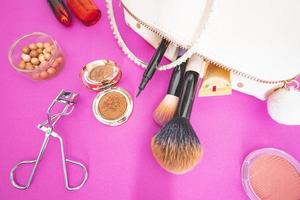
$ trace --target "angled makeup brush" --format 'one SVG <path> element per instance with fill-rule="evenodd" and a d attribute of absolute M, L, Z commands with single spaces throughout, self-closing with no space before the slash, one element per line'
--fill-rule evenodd
<path fill-rule="evenodd" d="M 147 84 L 151 79 L 155 72 L 157 67 L 161 61 L 163 56 L 167 49 L 170 42 L 164 39 L 163 38 L 160 44 L 147 67 L 143 75 L 143 77 L 142 81 L 139 86 L 139 90 L 136 96 L 140 96 L 139 95 L 146 86 Z"/>
<path fill-rule="evenodd" d="M 169 85 L 167 92 L 167 94 L 155 110 L 153 114 L 154 119 L 156 123 L 163 126 L 173 118 L 177 109 L 179 100 L 179 96 L 181 91 L 181 84 L 183 76 L 185 71 L 186 66 L 186 62 L 179 65 L 174 69 L 170 80 Z"/>
<path fill-rule="evenodd" d="M 182 91 L 180 96 L 179 105 L 175 117 L 169 122 L 152 138 L 152 142 L 151 146 L 153 155 L 159 164 L 166 170 L 172 173 L 177 174 L 181 174 L 185 173 L 195 167 L 201 158 L 202 154 L 202 148 L 199 140 L 196 134 L 191 125 L 189 120 L 192 109 L 195 93 L 195 91 L 203 59 L 197 56 L 198 55 L 193 55 L 190 59 L 187 68 L 182 85 Z"/>

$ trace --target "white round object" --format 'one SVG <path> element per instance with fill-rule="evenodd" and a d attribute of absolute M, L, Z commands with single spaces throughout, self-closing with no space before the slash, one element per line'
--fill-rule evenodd
<path fill-rule="evenodd" d="M 289 87 L 287 88 L 281 88 L 277 90 L 269 96 L 267 103 L 268 111 L 272 119 L 281 124 L 290 125 L 300 125 L 300 91 L 298 90 L 294 87 Z"/>
<path fill-rule="evenodd" d="M 21 53 L 21 58 L 26 62 L 30 62 L 31 58 L 29 55 L 23 53 L 22 55 Z"/>

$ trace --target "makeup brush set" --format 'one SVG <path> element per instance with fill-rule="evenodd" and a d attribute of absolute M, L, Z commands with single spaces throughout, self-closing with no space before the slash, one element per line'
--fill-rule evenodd
<path fill-rule="evenodd" d="M 300 40 L 300 29 L 295 18 L 299 18 L 300 2 L 293 0 L 283 3 L 279 1 L 267 1 L 263 2 L 256 0 L 243 2 L 236 0 L 225 1 L 217 0 L 212 1 L 208 0 L 197 1 L 193 0 L 183 1 L 155 0 L 151 1 L 143 0 L 137 4 L 134 0 L 122 0 L 121 5 L 124 11 L 126 24 L 136 32 L 150 44 L 157 49 L 149 63 L 143 61 L 128 47 L 120 32 L 115 18 L 112 0 L 106 0 L 111 27 L 119 45 L 128 58 L 145 69 L 142 80 L 139 86 L 137 96 L 139 96 L 157 70 L 161 71 L 174 68 L 166 95 L 154 112 L 154 120 L 163 127 L 152 137 L 151 146 L 153 155 L 160 166 L 169 172 L 176 174 L 185 173 L 195 167 L 201 158 L 203 151 L 200 141 L 189 120 L 191 114 L 198 78 L 202 78 L 202 84 L 198 96 L 209 96 L 230 95 L 235 90 L 255 97 L 261 100 L 267 100 L 267 109 L 272 119 L 279 123 L 286 125 L 300 125 L 300 95 L 298 78 L 300 74 Z M 242 171 L 243 183 L 246 191 L 250 199 L 288 199 L 295 200 L 300 198 L 299 169 L 299 163 L 292 159 L 285 157 L 285 152 L 275 149 L 258 150 L 263 158 L 259 161 L 250 160 L 256 152 L 251 154 L 245 160 Z M 287 184 L 282 173 L 284 165 L 291 175 L 290 187 L 275 189 L 280 179 Z M 160 65 L 163 55 L 168 50 L 174 55 L 164 55 L 168 58 L 178 57 L 169 64 Z M 267 162 L 276 162 L 278 174 L 274 176 L 275 171 L 267 173 L 270 168 L 266 167 Z M 278 32 L 278 22 L 283 25 Z M 253 169 L 248 165 L 257 162 L 252 165 Z M 265 174 L 260 170 L 267 170 Z M 180 52 L 177 57 L 176 52 Z M 269 177 L 274 177 L 270 181 Z"/>
<path fill-rule="evenodd" d="M 157 47 L 157 53 L 148 65 L 133 52 L 127 45 L 130 41 L 124 41 L 118 27 L 114 14 L 112 0 L 106 0 L 111 27 L 119 45 L 128 57 L 138 65 L 146 69 L 139 90 L 138 95 L 153 75 L 155 66 L 160 71 L 174 68 L 184 62 L 193 55 L 197 54 L 205 61 L 208 68 L 202 67 L 201 78 L 203 78 L 203 84 L 199 93 L 200 96 L 214 96 L 231 94 L 231 89 L 253 96 L 261 100 L 266 100 L 269 114 L 276 122 L 287 125 L 300 125 L 300 106 L 296 103 L 300 101 L 300 93 L 298 88 L 299 66 L 300 62 L 298 41 L 300 30 L 297 25 L 299 2 L 295 0 L 290 0 L 285 3 L 279 1 L 267 1 L 262 4 L 259 0 L 243 2 L 236 0 L 225 1 L 217 0 L 204 0 L 198 1 L 192 0 L 184 1 L 155 0 L 151 2 L 144 0 L 137 4 L 132 0 L 122 0 L 121 5 L 123 9 L 126 23 L 152 46 Z M 159 65 L 155 62 L 159 61 L 162 53 L 166 51 L 167 47 L 169 52 L 165 56 L 172 59 L 170 64 Z M 174 60 L 178 51 L 178 47 L 186 51 L 179 59 Z M 278 22 L 283 25 L 278 32 Z M 253 10 L 253 13 L 248 10 Z"/>
<path fill-rule="evenodd" d="M 112 28 L 118 43 L 129 58 L 142 67 L 146 68 L 139 86 L 137 96 L 142 92 L 157 70 L 174 69 L 167 95 L 162 102 L 154 112 L 154 120 L 164 127 L 152 139 L 152 149 L 154 156 L 162 167 L 175 173 L 181 173 L 193 167 L 200 158 L 202 150 L 199 141 L 188 120 L 190 115 L 198 77 L 204 79 L 198 96 L 209 96 L 230 95 L 232 89 L 254 96 L 262 100 L 268 100 L 268 110 L 272 118 L 279 123 L 290 125 L 300 125 L 300 97 L 299 84 L 296 79 L 300 73 L 299 67 L 300 46 L 294 46 L 295 42 L 300 40 L 296 33 L 300 33 L 300 29 L 288 23 L 284 24 L 283 32 L 277 32 L 277 21 L 292 21 L 298 12 L 296 8 L 300 8 L 300 4 L 296 2 L 294 7 L 291 11 L 291 5 L 282 6 L 280 2 L 273 2 L 273 9 L 265 8 L 267 4 L 262 5 L 257 1 L 241 3 L 237 0 L 224 1 L 220 0 L 212 1 L 208 0 L 198 1 L 192 0 L 184 1 L 164 1 L 163 5 L 157 0 L 151 2 L 144 0 L 138 4 L 131 0 L 122 0 L 121 4 L 123 8 L 126 22 L 130 27 L 138 27 L 133 29 L 141 36 L 152 45 L 157 43 L 157 35 L 161 36 L 161 40 L 149 64 L 142 61 L 128 48 L 119 31 L 115 19 L 111 0 L 107 0 L 107 6 Z M 168 48 L 177 48 L 181 48 L 178 59 L 169 64 L 160 66 L 160 62 Z M 255 7 L 255 17 L 247 14 L 250 7 Z M 289 51 L 292 47 L 297 49 L 291 58 Z M 285 16 L 281 15 L 282 9 L 291 14 Z M 272 18 L 263 18 L 266 14 L 265 10 L 268 10 L 267 16 L 272 16 Z M 273 48 L 273 41 L 277 41 L 277 47 Z M 260 30 L 257 34 L 253 34 L 253 30 Z M 183 72 L 186 64 L 187 68 L 184 77 Z M 257 9 L 255 5 L 261 5 Z M 179 51 L 173 50 L 174 53 Z"/>

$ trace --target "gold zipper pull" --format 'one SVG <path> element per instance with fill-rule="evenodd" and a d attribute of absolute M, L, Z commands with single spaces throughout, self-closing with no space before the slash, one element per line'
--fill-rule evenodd
<path fill-rule="evenodd" d="M 230 71 L 224 69 L 219 67 L 214 64 L 208 62 L 207 61 L 205 65 L 206 71 L 202 72 L 204 73 L 204 77 L 202 81 L 202 85 L 200 89 L 199 94 L 200 97 L 209 96 L 214 96 L 231 95 L 232 93 L 231 82 L 230 75 Z"/>

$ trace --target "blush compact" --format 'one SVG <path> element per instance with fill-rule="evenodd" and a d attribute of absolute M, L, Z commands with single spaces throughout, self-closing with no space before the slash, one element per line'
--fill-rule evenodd
<path fill-rule="evenodd" d="M 124 89 L 114 86 L 118 83 L 122 76 L 121 70 L 115 62 L 110 60 L 97 60 L 89 63 L 83 68 L 80 74 L 82 80 L 85 86 L 95 91 L 99 91 L 93 102 L 93 112 L 97 120 L 106 125 L 115 126 L 120 125 L 127 121 L 131 114 L 133 110 L 133 102 L 130 94 Z"/>
<path fill-rule="evenodd" d="M 287 153 L 281 150 L 272 148 L 263 148 L 255 151 L 249 154 L 245 159 L 242 168 L 242 182 L 246 193 L 250 200 L 296 200 L 300 199 L 300 163 L 293 157 Z"/>

